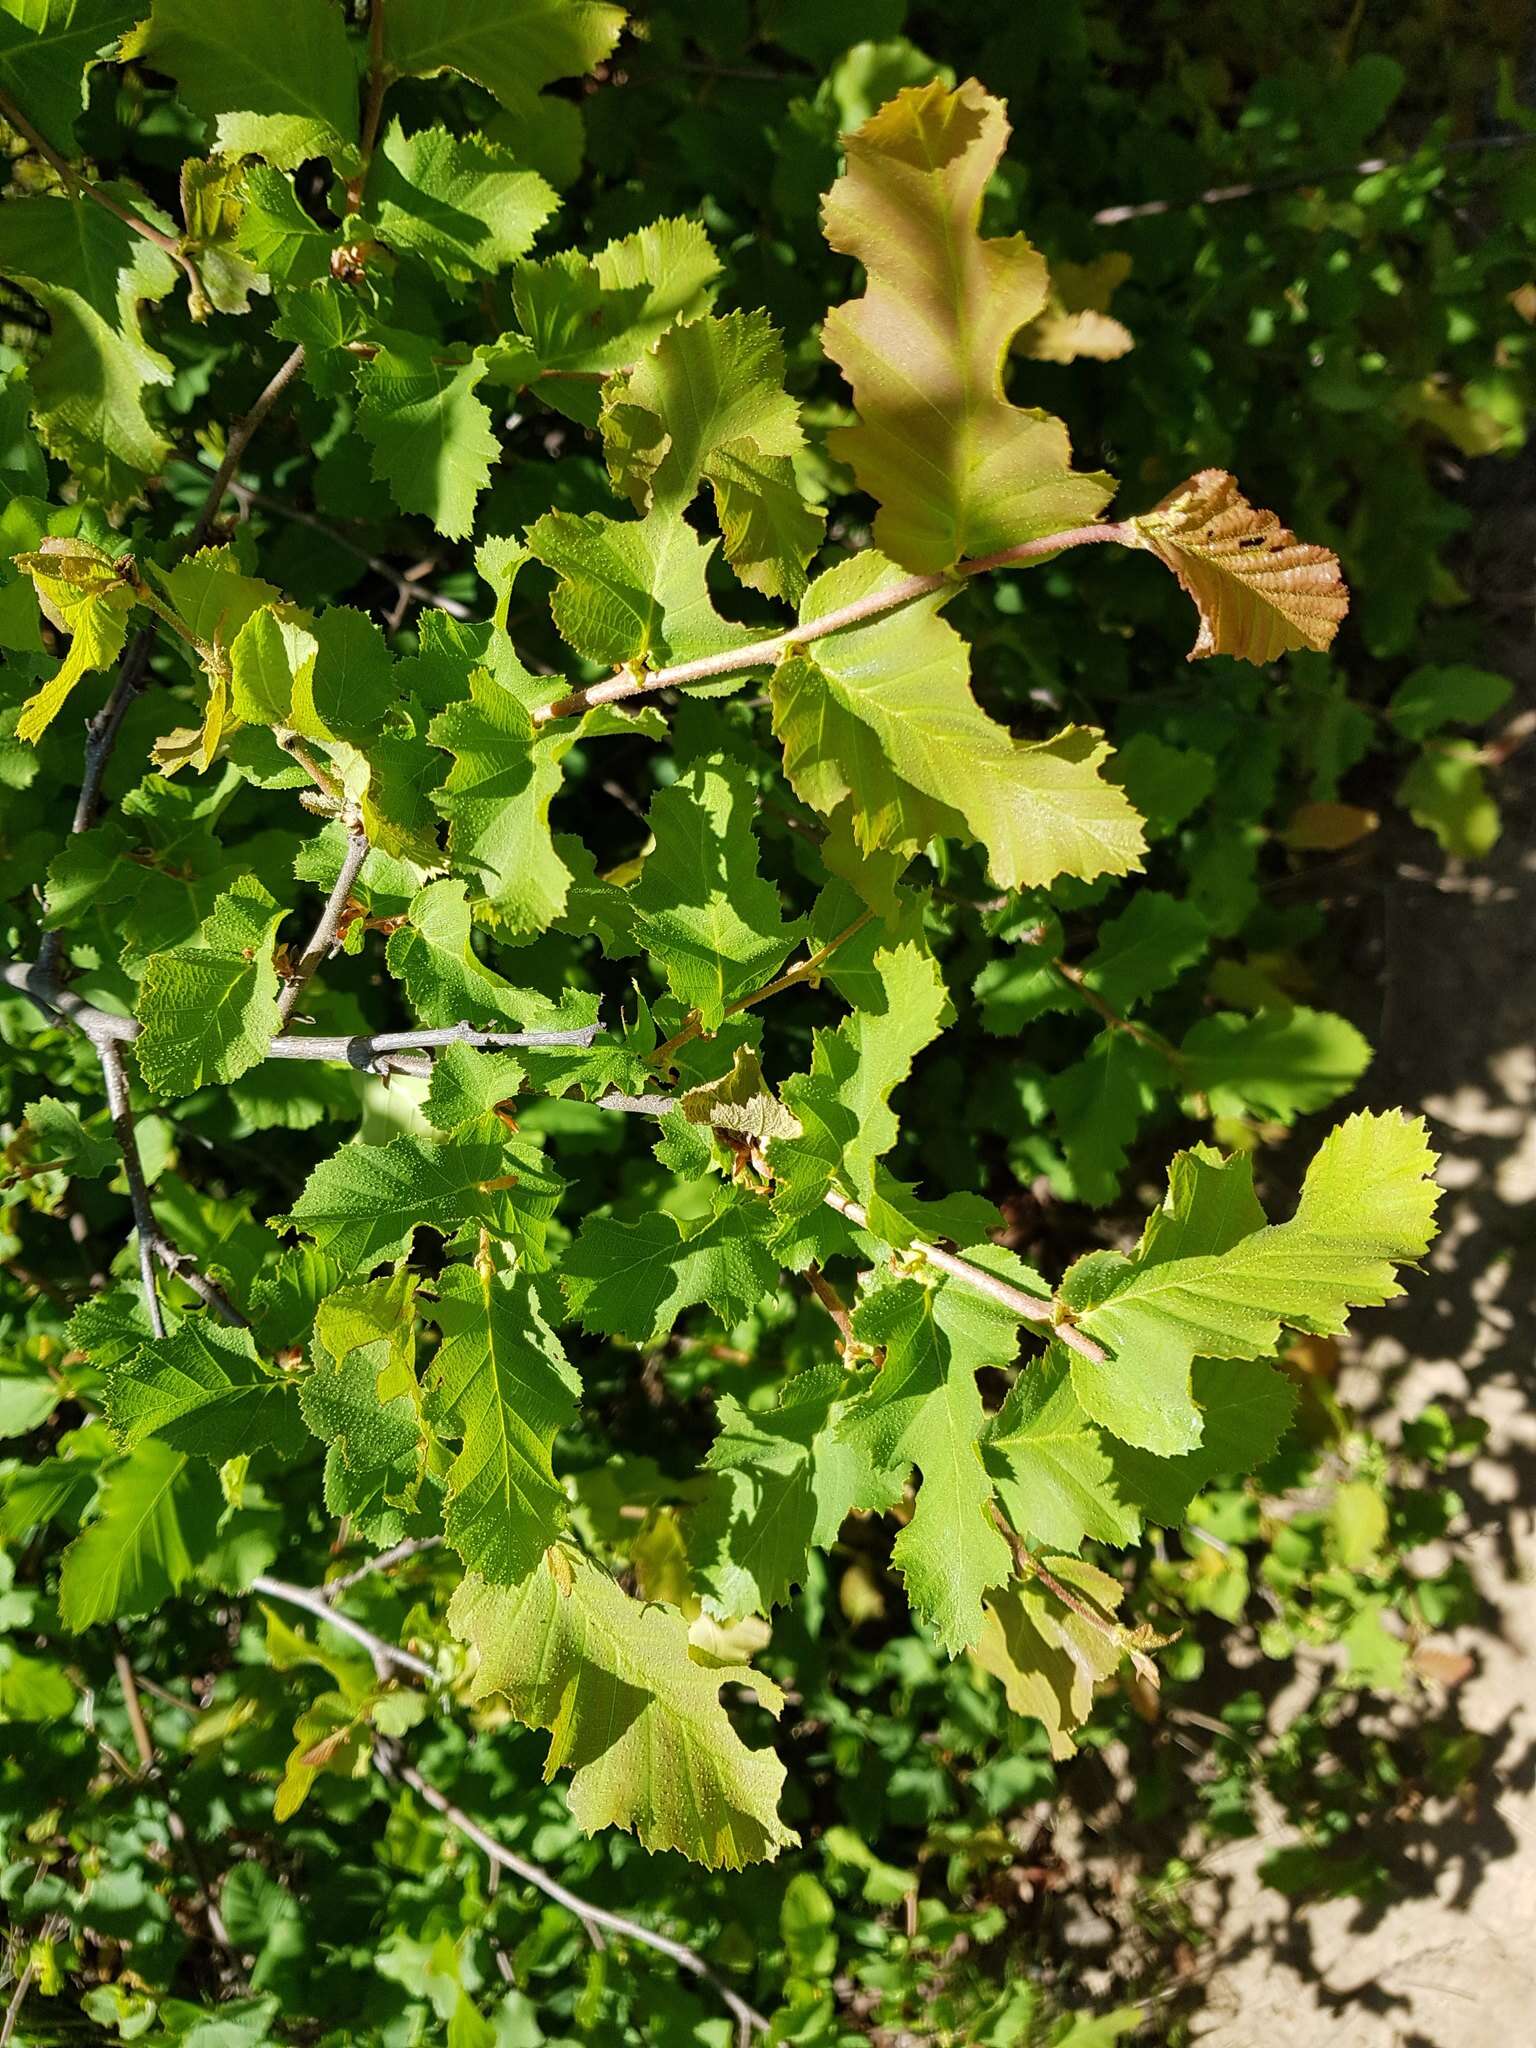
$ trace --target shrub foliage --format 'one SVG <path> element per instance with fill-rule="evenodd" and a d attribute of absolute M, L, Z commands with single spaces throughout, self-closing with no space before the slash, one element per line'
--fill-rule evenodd
<path fill-rule="evenodd" d="M 1230 264 L 1254 351 L 1203 417 L 1185 341 L 1150 305 L 1190 233 L 1163 223 L 1144 257 L 1086 253 L 998 93 L 899 37 L 900 6 L 779 6 L 758 30 L 579 0 L 152 2 L 45 0 L 0 12 L 0 118 L 8 128 L 0 687 L 5 1043 L 0 1515 L 0 1769 L 15 1997 L 129 2040 L 631 2040 L 854 2039 L 917 2002 L 968 2038 L 1016 2042 L 1042 2022 L 1033 1990 L 960 1957 L 1007 1926 L 978 1883 L 1005 1818 L 1068 1757 L 1106 1682 L 1146 1698 L 1203 1597 L 1167 1558 L 1169 1532 L 1241 1519 L 1294 1448 L 1295 1375 L 1276 1359 L 1397 1295 L 1434 1234 L 1433 1157 L 1421 1122 L 1366 1108 L 1313 1135 L 1288 1199 L 1264 1149 L 1354 1088 L 1370 1052 L 1353 1023 L 1301 999 L 1309 915 L 1267 898 L 1270 877 L 1369 829 L 1338 788 L 1371 736 L 1329 651 L 1350 606 L 1337 548 L 1367 570 L 1363 644 L 1400 657 L 1435 591 L 1372 575 L 1385 499 L 1451 531 L 1393 428 L 1360 509 L 1299 451 L 1281 463 L 1252 365 L 1281 311 L 1256 249 Z M 1491 716 L 1503 688 L 1448 647 L 1389 700 L 1409 806 L 1457 851 L 1489 840 L 1483 763 L 1444 730 Z M 1381 1473 L 1366 1470 L 1289 1580 L 1387 1558 Z M 1294 231 L 1319 243 L 1399 233 L 1412 169 Z M 1393 1657 L 1387 1596 L 1340 1585 L 1334 1631 L 1377 1679 Z M 994 39 L 1027 98 L 1074 65 L 1070 21 L 1049 49 Z M 1339 130 L 1364 139 L 1392 101 L 1380 58 L 1353 66 Z M 909 1747 L 924 1719 L 981 1804 L 963 1825 Z M 1247 419 L 1278 513 L 1238 482 Z M 862 1961 L 840 1977 L 835 1917 L 856 1900 Z M 915 1827 L 944 1886 L 884 1858 Z M 1320 430 L 1349 408 L 1332 358 Z"/>

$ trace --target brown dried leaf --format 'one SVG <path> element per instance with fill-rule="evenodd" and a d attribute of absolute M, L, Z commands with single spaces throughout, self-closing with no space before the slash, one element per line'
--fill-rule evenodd
<path fill-rule="evenodd" d="M 1322 652 L 1330 645 L 1350 604 L 1337 557 L 1327 547 L 1299 542 L 1273 513 L 1250 506 L 1232 476 L 1221 470 L 1205 470 L 1188 480 L 1149 512 L 1126 522 L 1137 543 L 1158 554 L 1172 569 L 1200 612 L 1200 629 L 1190 660 L 1223 653 L 1261 664 L 1300 647 Z"/>

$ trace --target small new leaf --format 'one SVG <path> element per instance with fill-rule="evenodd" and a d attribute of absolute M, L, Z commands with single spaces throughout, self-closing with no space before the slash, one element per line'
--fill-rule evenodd
<path fill-rule="evenodd" d="M 42 612 L 55 628 L 72 636 L 68 650 L 53 676 L 24 704 L 15 728 L 18 739 L 35 743 L 57 715 L 84 674 L 107 667 L 120 656 L 126 639 L 128 614 L 135 600 L 132 586 L 105 552 L 82 540 L 45 540 L 38 551 L 17 556 L 17 564 L 31 576 Z"/>

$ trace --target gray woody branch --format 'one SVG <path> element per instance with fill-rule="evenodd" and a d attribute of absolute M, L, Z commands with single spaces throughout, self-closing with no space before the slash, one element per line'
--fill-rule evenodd
<path fill-rule="evenodd" d="M 545 1893 L 580 1919 L 593 1939 L 601 1942 L 600 1929 L 665 1955 L 716 1993 L 735 2018 L 741 2044 L 768 2030 L 768 2021 L 716 1973 L 694 1949 L 629 1918 L 592 1903 L 559 1882 L 541 1866 L 507 1848 L 421 1774 L 396 1743 L 380 1737 L 375 1740 L 374 1757 L 382 1773 L 410 1787 L 431 1808 L 498 1867 Z M 252 1591 L 299 1608 L 344 1633 L 367 1649 L 382 1677 L 391 1666 L 404 1670 L 436 1689 L 441 1683 L 441 1675 L 422 1659 L 370 1631 L 330 1605 L 336 1593 L 358 1575 L 317 1588 L 304 1588 L 261 1574 L 252 1579 Z M 405 1546 L 371 1562 L 369 1569 L 378 1569 L 411 1551 Z"/>
<path fill-rule="evenodd" d="M 431 1072 L 430 1059 L 411 1059 L 408 1050 L 462 1044 L 483 1049 L 592 1044 L 600 1027 L 589 1026 L 570 1031 L 516 1033 L 481 1031 L 463 1022 L 456 1026 L 352 1036 L 282 1034 L 269 1041 L 268 1057 L 325 1060 L 372 1072 L 382 1067 L 419 1074 Z M 1045 1329 L 1088 1360 L 1103 1362 L 1103 1347 L 1060 1316 L 1055 1300 L 1028 1294 L 991 1273 L 938 1246 L 919 1241 L 912 1248 L 956 1281 L 999 1302 L 1025 1321 Z M 76 1025 L 99 1045 L 134 1038 L 138 1032 L 137 1021 L 96 1009 L 48 977 L 33 963 L 0 964 L 0 982 L 15 988 L 46 1009 Z M 614 1113 L 663 1117 L 678 1109 L 678 1098 L 662 1094 L 630 1095 L 611 1090 L 591 1106 Z M 868 1216 L 860 1204 L 831 1187 L 823 1200 L 858 1228 L 867 1228 Z"/>

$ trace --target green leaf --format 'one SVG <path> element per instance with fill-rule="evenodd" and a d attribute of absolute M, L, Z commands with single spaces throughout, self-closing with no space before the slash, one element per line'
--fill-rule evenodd
<path fill-rule="evenodd" d="M 849 381 L 861 422 L 829 434 L 829 446 L 881 507 L 874 526 L 875 547 L 908 570 L 932 571 L 1092 520 L 1109 499 L 1109 478 L 1072 472 L 1069 438 L 1059 420 L 1012 404 L 1001 376 L 1013 336 L 1045 306 L 1048 280 L 1044 260 L 1021 234 L 987 241 L 977 233 L 982 194 L 1009 135 L 1005 109 L 973 80 L 949 91 L 939 81 L 901 91 L 845 142 L 846 168 L 824 202 L 824 231 L 832 247 L 865 266 L 866 293 L 830 312 L 822 331 L 823 347 Z"/>
<path fill-rule="evenodd" d="M 242 573 L 232 547 L 205 547 L 177 562 L 169 571 L 153 570 L 153 577 L 176 612 L 198 640 L 211 647 L 228 651 L 242 628 L 261 608 L 281 602 L 281 593 L 269 582 Z"/>
<path fill-rule="evenodd" d="M 1127 1163 L 1128 1150 L 1145 1119 L 1176 1080 L 1170 1061 L 1156 1049 L 1120 1030 L 1101 1031 L 1082 1060 L 1054 1075 L 1044 1089 L 1065 1154 L 1066 1176 L 1054 1176 L 1064 1197 L 1097 1204 L 1112 1201 Z"/>
<path fill-rule="evenodd" d="M 1305 648 L 1323 652 L 1331 643 L 1350 603 L 1337 558 L 1328 548 L 1299 542 L 1272 513 L 1251 507 L 1230 475 L 1218 470 L 1203 470 L 1176 489 L 1150 512 L 1127 523 L 1135 544 L 1147 547 L 1170 567 L 1197 607 L 1201 625 L 1190 660 L 1221 654 L 1265 664 L 1281 653 Z"/>
<path fill-rule="evenodd" d="M 498 1118 L 490 1115 L 441 1139 L 405 1135 L 384 1145 L 350 1144 L 316 1167 L 282 1226 L 300 1230 L 353 1274 L 409 1253 L 417 1226 L 430 1227 L 447 1240 L 480 1226 L 518 1244 L 538 1245 L 564 1186 L 530 1140 L 510 1137 Z"/>
<path fill-rule="evenodd" d="M 642 513 L 657 505 L 680 513 L 690 505 L 702 481 L 711 484 L 727 557 L 742 581 L 768 594 L 798 601 L 805 587 L 804 566 L 820 542 L 825 515 L 804 505 L 795 481 L 793 458 L 805 448 L 796 405 L 783 389 L 784 359 L 780 339 L 765 314 L 737 312 L 676 325 L 661 336 L 628 374 L 612 378 L 605 388 L 601 423 L 610 474 Z"/>
<path fill-rule="evenodd" d="M 29 1137 L 28 1157 L 34 1171 L 46 1167 L 76 1178 L 97 1178 L 115 1168 L 119 1162 L 118 1148 L 110 1132 L 97 1133 L 83 1125 L 77 1106 L 50 1095 L 26 1103 L 22 1112 Z"/>
<path fill-rule="evenodd" d="M 522 336 L 508 335 L 490 355 L 490 378 L 515 390 L 538 382 L 541 397 L 590 427 L 597 424 L 600 402 L 597 380 L 632 363 L 675 322 L 699 319 L 712 299 L 721 267 L 702 226 L 691 219 L 662 220 L 608 244 L 590 258 L 576 251 L 561 251 L 541 261 L 521 261 L 514 266 L 512 292 Z"/>
<path fill-rule="evenodd" d="M 130 1360 L 114 1369 L 107 1386 L 107 1418 L 130 1448 L 151 1436 L 178 1451 L 219 1462 L 268 1448 L 287 1458 L 296 1455 L 309 1439 L 292 1378 L 272 1374 L 262 1365 L 248 1330 L 223 1326 L 206 1314 L 187 1318 L 171 1336 L 146 1343 Z"/>
<path fill-rule="evenodd" d="M 330 259 L 338 241 L 335 232 L 320 225 L 300 205 L 290 177 L 264 164 L 252 161 L 243 167 L 239 193 L 243 208 L 234 234 L 238 248 L 277 285 L 303 288 L 330 276 Z"/>
<path fill-rule="evenodd" d="M 716 1396 L 720 1428 L 705 1462 L 710 1488 L 685 1524 L 690 1568 L 703 1589 L 706 1609 L 721 1619 L 768 1613 L 806 1579 L 811 1548 L 829 1548 L 852 1510 L 879 1512 L 900 1501 L 905 1474 L 873 1468 L 839 1433 L 844 1404 L 859 1384 L 840 1366 L 822 1366 L 798 1374 L 783 1385 L 773 1406 L 749 1409 L 729 1393 Z"/>
<path fill-rule="evenodd" d="M 386 953 L 388 969 L 403 982 L 417 1019 L 433 1028 L 465 1021 L 526 1030 L 578 1029 L 596 1023 L 598 998 L 581 991 L 564 991 L 558 1004 L 535 990 L 517 989 L 484 964 L 473 951 L 471 915 L 463 882 L 447 879 L 428 884 L 411 902 L 407 922 L 391 934 Z"/>
<path fill-rule="evenodd" d="M 450 11 L 435 0 L 390 0 L 384 16 L 384 57 L 390 70 L 423 77 L 451 69 L 471 79 L 513 107 L 524 93 L 557 79 L 587 74 L 611 52 L 625 19 L 624 8 L 597 0 L 457 0 Z"/>
<path fill-rule="evenodd" d="M 1428 1177 L 1435 1163 L 1422 1121 L 1362 1111 L 1331 1132 L 1309 1166 L 1295 1217 L 1283 1225 L 1264 1225 L 1252 1194 L 1250 1158 L 1227 1159 L 1202 1146 L 1174 1160 L 1166 1202 L 1152 1219 L 1134 1257 L 1094 1253 L 1068 1271 L 1060 1292 L 1081 1329 L 1113 1350 L 1113 1363 L 1096 1368 L 1074 1357 L 1074 1383 L 1089 1415 L 1126 1440 L 1165 1455 L 1194 1446 L 1169 1442 L 1144 1412 L 1157 1394 L 1197 1356 L 1255 1360 L 1275 1352 L 1283 1325 L 1320 1336 L 1338 1335 L 1352 1306 L 1377 1306 L 1402 1292 L 1393 1268 L 1422 1256 L 1432 1237 L 1438 1191 Z M 1112 1407 L 1104 1395 L 1119 1386 Z"/>
<path fill-rule="evenodd" d="M 524 1275 L 496 1279 L 487 1268 L 450 1267 L 440 1276 L 434 1317 L 444 1338 L 427 1379 L 428 1416 L 440 1434 L 461 1439 L 461 1448 L 446 1476 L 446 1537 L 469 1568 L 491 1584 L 516 1584 L 531 1572 L 566 1524 L 566 1498 L 550 1464 L 554 1437 L 576 1416 L 580 1382 L 543 1315 L 536 1292 Z"/>
<path fill-rule="evenodd" d="M 435 1055 L 424 1111 L 437 1130 L 447 1133 L 492 1112 L 498 1105 L 516 1095 L 525 1078 L 522 1062 L 511 1052 L 488 1052 L 453 1043 Z"/>
<path fill-rule="evenodd" d="M 93 1517 L 64 1551 L 59 1580 L 59 1613 L 64 1626 L 75 1634 L 102 1621 L 143 1616 L 154 1612 L 184 1584 L 213 1540 L 222 1500 L 217 1477 L 204 1463 L 190 1465 L 186 1454 L 152 1438 L 105 1468 Z"/>
<path fill-rule="evenodd" d="M 449 821 L 448 847 L 454 868 L 475 878 L 477 899 L 483 900 L 499 928 L 513 934 L 545 931 L 565 910 L 573 873 L 556 850 L 549 826 L 549 805 L 562 786 L 564 761 L 571 748 L 595 730 L 655 737 L 652 726 L 606 706 L 582 719 L 535 725 L 528 707 L 538 694 L 536 681 L 516 664 L 518 687 L 508 687 L 506 660 L 494 680 L 485 670 L 471 674 L 469 699 L 440 713 L 429 727 L 428 740 L 455 756 L 453 766 L 433 801 Z"/>
<path fill-rule="evenodd" d="M 1262 1011 L 1250 1017 L 1225 1010 L 1203 1019 L 1186 1034 L 1179 1049 L 1185 1062 L 1180 1077 L 1186 1092 L 1204 1092 L 1217 1116 L 1259 1112 L 1289 1123 L 1298 1115 L 1318 1109 L 1346 1094 L 1371 1062 L 1370 1044 L 1352 1024 L 1337 1015 L 1300 1007 Z"/>
<path fill-rule="evenodd" d="M 905 1245 L 914 1233 L 899 1210 L 887 1204 L 876 1178 L 877 1162 L 896 1142 L 899 1126 L 889 1098 L 910 1073 L 914 1057 L 937 1036 L 950 1007 L 938 964 L 918 945 L 909 943 L 875 954 L 875 969 L 884 993 L 884 1008 L 854 1010 L 835 1031 L 819 1030 L 814 1036 L 810 1074 L 793 1076 L 784 1086 L 784 1101 L 803 1127 L 800 1138 L 773 1140 L 775 1251 L 796 1270 L 819 1253 L 814 1233 L 824 1194 L 834 1182 L 853 1193 L 869 1211 L 871 1229 L 893 1244 Z"/>
<path fill-rule="evenodd" d="M 1470 665 L 1454 664 L 1416 667 L 1396 688 L 1386 707 L 1386 717 L 1403 739 L 1421 742 L 1450 724 L 1480 725 L 1508 703 L 1514 687 L 1508 678 Z"/>
<path fill-rule="evenodd" d="M 26 114 L 34 127 L 66 158 L 76 157 L 75 122 L 82 108 L 90 69 L 96 61 L 111 57 L 118 39 L 138 20 L 138 6 L 121 0 L 11 0 L 0 16 L 0 87 Z"/>
<path fill-rule="evenodd" d="M 1053 1343 L 1041 1359 L 1029 1362 L 1016 1381 L 988 1434 L 982 1453 L 999 1498 L 1016 1532 L 1032 1545 L 1076 1553 L 1087 1538 L 1122 1546 L 1134 1542 L 1140 1530 L 1136 1508 L 1118 1494 L 1110 1449 L 1083 1410 L 1073 1388 L 1069 1356 L 1063 1345 Z"/>
<path fill-rule="evenodd" d="M 785 923 L 777 889 L 760 875 L 753 825 L 754 797 L 746 771 L 729 756 L 715 754 L 696 764 L 652 800 L 648 821 L 655 843 L 630 891 L 636 940 L 651 956 L 675 997 L 711 1032 L 719 1028 L 729 1003 L 771 980 L 805 932 L 802 922 Z"/>
<path fill-rule="evenodd" d="M 387 128 L 371 161 L 363 196 L 364 223 L 395 251 L 416 256 L 440 277 L 460 284 L 488 278 L 523 255 L 559 203 L 553 191 L 538 174 L 521 167 L 511 152 L 475 133 L 461 138 L 440 125 L 408 135 L 397 121 Z"/>
<path fill-rule="evenodd" d="M 1210 925 L 1193 904 L 1154 890 L 1141 889 L 1124 912 L 1099 927 L 1094 951 L 1082 964 L 1083 982 L 1115 1011 L 1123 1015 L 1145 997 L 1172 985 L 1186 969 L 1202 958 L 1210 943 Z"/>
<path fill-rule="evenodd" d="M 799 1839 L 777 1817 L 784 1770 L 772 1750 L 747 1750 L 719 1702 L 721 1687 L 746 1686 L 774 1713 L 783 1705 L 777 1688 L 745 1664 L 700 1665 L 690 1655 L 687 1622 L 674 1610 L 629 1599 L 599 1566 L 562 1546 L 515 1589 L 490 1588 L 472 1574 L 456 1590 L 449 1612 L 450 1627 L 478 1653 L 472 1698 L 503 1697 L 516 1719 L 552 1734 L 544 1775 L 571 1768 L 570 1811 L 585 1833 L 613 1825 L 634 1833 L 649 1850 L 675 1849 L 708 1867 L 734 1869 L 775 1855 Z"/>
<path fill-rule="evenodd" d="M 703 1303 L 727 1323 L 751 1310 L 776 1289 L 779 1266 L 762 1243 L 768 1211 L 754 1196 L 728 1195 L 718 1212 L 685 1236 L 670 1214 L 651 1212 L 628 1224 L 611 1217 L 589 1217 L 561 1262 L 559 1278 L 573 1315 L 591 1332 L 625 1337 L 635 1344 L 654 1344 L 669 1333 L 684 1310 Z"/>
<path fill-rule="evenodd" d="M 985 1416 L 975 1374 L 980 1367 L 1006 1367 L 1017 1353 L 1017 1325 L 985 1300 L 943 1283 L 934 1288 L 903 1280 L 876 1293 L 855 1313 L 854 1332 L 861 1341 L 884 1350 L 884 1362 L 868 1391 L 848 1406 L 841 1432 L 846 1442 L 879 1470 L 915 1461 L 922 1476 L 913 1515 L 893 1545 L 893 1561 L 901 1568 L 910 1601 L 952 1656 L 977 1641 L 983 1627 L 983 1597 L 1011 1575 L 1012 1553 L 992 1517 L 993 1486 L 979 1447 Z"/>
<path fill-rule="evenodd" d="M 403 1531 L 402 1511 L 414 1506 L 424 1466 L 427 1438 L 415 1370 L 415 1276 L 404 1273 L 332 1293 L 320 1308 L 313 1351 L 315 1370 L 301 1381 L 300 1400 L 306 1423 L 328 1446 L 325 1469 L 325 1502 L 331 1514 L 352 1516 L 371 1541 L 397 1542 Z"/>
<path fill-rule="evenodd" d="M 10 199 L 0 211 L 0 273 L 34 296 L 50 318 L 50 343 L 30 367 L 37 431 L 49 451 L 67 463 L 82 488 L 115 508 L 137 500 L 146 477 L 159 470 L 170 447 L 145 410 L 146 388 L 171 382 L 172 364 L 145 342 L 137 311 L 141 302 L 160 300 L 170 291 L 178 274 L 168 255 L 100 206 L 79 198 L 31 196 Z M 141 195 L 104 184 L 101 191 L 142 210 Z"/>
<path fill-rule="evenodd" d="M 747 645 L 754 636 L 718 617 L 708 592 L 706 570 L 714 543 L 705 544 L 679 514 L 660 508 L 641 520 L 615 521 L 598 514 L 548 513 L 531 527 L 526 538 L 530 552 L 560 577 L 552 602 L 555 623 L 563 638 L 579 653 L 597 663 L 661 666 Z"/>
<path fill-rule="evenodd" d="M 1424 748 L 1397 788 L 1396 797 L 1417 824 L 1433 833 L 1442 850 L 1453 857 L 1476 860 L 1485 857 L 1503 834 L 1500 807 L 1489 791 L 1477 742 L 1461 738 L 1438 741 Z"/>
<path fill-rule="evenodd" d="M 1123 1443 L 1146 1452 L 1158 1459 L 1179 1462 L 1199 1445 L 1204 1420 L 1193 1398 L 1190 1352 L 1174 1333 L 1162 1332 L 1165 1342 L 1149 1342 L 1124 1357 L 1092 1360 L 1074 1352 L 1071 1369 L 1073 1392 L 1084 1413 Z"/>
<path fill-rule="evenodd" d="M 310 158 L 328 157 L 343 174 L 358 166 L 357 66 L 340 9 L 329 0 L 270 0 L 259 9 L 214 9 L 195 0 L 154 0 L 149 21 L 125 42 L 124 52 L 175 78 L 183 101 L 196 113 L 216 122 L 217 148 L 231 157 L 258 156 L 283 169 L 294 169 Z"/>
<path fill-rule="evenodd" d="M 146 1084 L 163 1097 L 189 1094 L 210 1080 L 230 1081 L 264 1059 L 268 1042 L 281 1026 L 277 1006 L 278 978 L 273 961 L 274 938 L 285 913 L 255 878 L 245 877 L 219 897 L 192 944 L 149 958 L 136 1009 L 142 1027 L 134 1049 Z"/>
<path fill-rule="evenodd" d="M 423 514 L 445 537 L 462 538 L 472 530 L 476 498 L 489 482 L 491 467 L 501 454 L 488 409 L 475 394 L 487 367 L 478 351 L 464 360 L 439 360 L 427 342 L 394 332 L 390 344 L 357 371 L 361 402 L 357 416 L 357 428 L 372 447 L 372 475 L 388 483 L 393 501 L 402 511 Z"/>
<path fill-rule="evenodd" d="M 1095 733 L 1071 727 L 1044 743 L 1019 741 L 982 711 L 970 693 L 967 644 L 938 614 L 948 592 L 917 599 L 871 621 L 829 635 L 779 663 L 771 685 L 774 728 L 785 746 L 785 773 L 800 797 L 827 816 L 852 796 L 856 838 L 864 853 L 888 846 L 912 853 L 936 836 L 956 836 L 985 846 L 991 876 L 1006 889 L 1042 886 L 1064 873 L 1085 879 L 1137 869 L 1143 844 L 1139 821 L 1121 791 L 1097 772 L 1109 750 Z M 812 584 L 800 609 L 804 623 L 904 582 L 901 572 L 871 549 L 830 569 Z"/>
<path fill-rule="evenodd" d="M 1185 1522 L 1191 1501 L 1213 1483 L 1257 1470 L 1272 1456 L 1289 1426 L 1297 1399 L 1289 1379 L 1266 1363 L 1238 1359 L 1196 1360 L 1191 1371 L 1191 1389 L 1201 1420 L 1200 1444 L 1193 1452 L 1172 1458 L 1151 1455 L 1118 1441 L 1106 1440 L 1118 1493 L 1142 1509 L 1147 1519 L 1173 1529 Z"/>
<path fill-rule="evenodd" d="M 1001 1037 L 1013 1037 L 1040 1016 L 1054 1011 L 1082 1009 L 1084 1000 L 1056 965 L 1064 944 L 1061 922 L 1055 915 L 1030 913 L 998 935 L 1012 941 L 1009 952 L 991 957 L 971 985 L 979 1004 L 983 1029 Z"/>

